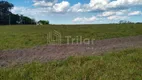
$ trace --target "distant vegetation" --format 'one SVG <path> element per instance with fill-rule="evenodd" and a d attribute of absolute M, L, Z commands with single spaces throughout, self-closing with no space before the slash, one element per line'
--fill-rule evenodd
<path fill-rule="evenodd" d="M 120 20 L 119 23 L 120 24 L 142 24 L 142 22 L 133 22 L 124 20 Z"/>
<path fill-rule="evenodd" d="M 40 24 L 43 25 L 48 25 L 49 23 L 49 21 L 41 20 L 37 22 Z"/>
<path fill-rule="evenodd" d="M 33 19 L 29 18 L 29 17 L 17 14 L 14 14 L 9 11 L 15 6 L 13 4 L 6 1 L 0 1 L 0 25 L 9 25 L 13 24 L 11 25 L 18 24 L 36 24 L 37 22 Z M 46 24 L 47 24 L 47 21 L 49 25 L 49 20 L 48 22 L 47 20 L 45 24 L 45 20 L 44 23 L 42 20 L 43 25 Z"/>
<path fill-rule="evenodd" d="M 129 21 L 122 20 L 118 22 L 120 23 L 118 24 L 134 24 L 134 23 Z"/>
<path fill-rule="evenodd" d="M 99 56 L 81 57 L 71 57 L 65 60 L 55 61 L 50 62 L 46 63 L 37 63 L 39 62 L 27 64 L 16 66 L 5 68 L 0 68 L 0 80 L 142 80 L 142 63 L 141 65 L 142 59 L 142 49 L 128 49 L 130 50 L 126 50 L 117 52 L 112 52 L 109 54 L 103 56 Z"/>

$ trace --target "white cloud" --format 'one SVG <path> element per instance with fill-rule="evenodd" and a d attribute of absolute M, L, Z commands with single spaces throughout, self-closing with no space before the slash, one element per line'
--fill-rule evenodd
<path fill-rule="evenodd" d="M 63 1 L 59 3 L 58 2 L 57 4 L 58 0 L 33 0 L 34 4 L 33 5 L 37 7 L 41 7 L 48 8 L 47 10 L 50 10 L 48 12 L 60 13 L 67 12 L 68 9 L 70 5 L 71 4 L 67 1 Z"/>
<path fill-rule="evenodd" d="M 117 14 L 113 11 L 105 11 L 107 12 L 103 12 L 101 15 L 97 15 L 101 17 L 106 17 L 111 16 L 115 14 Z"/>
<path fill-rule="evenodd" d="M 91 17 L 81 17 L 81 16 L 74 19 L 73 18 L 73 22 L 93 22 L 99 19 L 99 21 L 102 17 L 102 19 L 113 20 L 120 20 L 127 19 L 129 15 L 130 16 L 138 15 L 142 14 L 142 12 L 140 11 L 132 11 L 132 9 L 133 7 L 138 5 L 138 7 L 142 6 L 142 0 L 110 0 L 90 0 L 90 2 L 85 4 L 78 3 L 73 5 L 74 6 L 70 6 L 70 3 L 67 1 L 58 2 L 58 0 L 33 0 L 33 5 L 35 6 L 31 8 L 21 7 L 15 7 L 12 10 L 13 13 L 23 14 L 23 15 L 32 17 L 36 18 L 42 16 L 40 15 L 45 15 L 62 13 L 67 13 L 71 14 L 73 12 L 78 12 L 76 13 L 83 12 L 90 12 L 95 13 L 97 11 L 101 11 L 100 13 L 95 15 Z"/>
<path fill-rule="evenodd" d="M 15 7 L 11 10 L 13 14 L 14 13 L 25 11 L 27 9 L 24 7 Z"/>
<path fill-rule="evenodd" d="M 109 20 L 124 20 L 128 18 L 127 16 L 121 16 L 113 15 L 115 16 L 110 16 L 106 18 Z"/>
<path fill-rule="evenodd" d="M 128 14 L 129 10 L 125 9 L 127 10 L 120 10 L 116 11 L 114 10 L 102 12 L 102 13 L 98 15 L 96 16 L 103 17 L 107 17 L 115 15 L 120 16 L 121 15 Z"/>
<path fill-rule="evenodd" d="M 118 7 L 119 10 L 125 9 L 120 7 L 125 7 L 123 6 L 130 8 L 132 7 L 130 6 L 137 5 L 142 5 L 142 0 L 118 0 L 114 1 L 108 0 L 89 0 L 91 1 L 87 4 L 83 4 L 79 3 L 75 4 L 72 6 L 69 5 L 71 4 L 67 1 L 63 1 L 59 3 L 58 0 L 33 0 L 33 5 L 36 6 L 35 8 L 43 7 L 47 9 L 45 10 L 49 10 L 45 12 L 63 13 L 68 12 L 87 12 L 94 11 L 92 12 L 97 11 L 106 11 L 101 15 L 104 16 L 110 16 L 117 13 L 117 15 L 121 15 L 125 12 L 120 12 L 116 11 Z M 117 8 L 113 11 L 112 12 L 111 9 L 113 8 Z M 107 11 L 111 11 L 111 12 L 109 12 Z M 114 12 L 115 11 L 117 12 Z"/>
<path fill-rule="evenodd" d="M 142 0 L 118 0 L 110 2 L 107 6 L 109 8 L 114 8 L 127 7 L 138 5 L 142 5 Z"/>
<path fill-rule="evenodd" d="M 11 11 L 13 12 L 11 13 L 20 14 L 30 14 L 31 15 L 41 13 L 49 13 L 47 12 L 51 9 L 49 8 L 34 8 L 30 9 L 32 8 L 22 7 L 14 7 Z"/>
<path fill-rule="evenodd" d="M 68 9 L 70 5 L 70 3 L 66 1 L 62 1 L 61 3 L 56 3 L 53 7 L 53 12 L 66 12 Z"/>
<path fill-rule="evenodd" d="M 70 3 L 66 1 L 62 1 L 61 3 L 55 3 L 53 6 L 43 7 L 30 8 L 24 7 L 14 7 L 12 10 L 13 13 L 20 14 L 28 14 L 28 15 L 32 14 L 36 14 L 41 13 L 39 14 L 50 13 L 63 13 L 67 12 L 68 9 L 70 5 Z M 37 0 L 37 1 L 38 1 L 39 0 Z M 31 12 L 31 13 L 30 14 L 30 12 Z"/>
<path fill-rule="evenodd" d="M 34 6 L 52 6 L 53 4 L 54 3 L 50 2 L 41 1 L 39 2 L 34 3 Z"/>
<path fill-rule="evenodd" d="M 91 1 L 87 4 L 82 4 L 78 3 L 72 6 L 69 11 L 76 12 L 87 12 L 94 11 L 103 10 L 107 9 L 105 8 L 109 1 L 110 0 L 89 0 Z"/>
<path fill-rule="evenodd" d="M 13 12 L 11 13 L 22 15 L 27 16 L 31 18 L 33 18 L 37 20 L 39 20 L 46 16 L 47 18 L 47 15 L 50 16 L 52 15 L 47 11 L 50 11 L 50 8 L 35 8 L 31 9 L 30 7 L 30 9 L 26 7 L 14 7 L 11 11 Z"/>
<path fill-rule="evenodd" d="M 80 17 L 78 17 L 73 20 L 73 22 L 84 22 L 82 23 L 87 22 L 93 22 L 97 20 L 98 19 L 94 16 L 90 17 L 86 18 L 88 17 L 82 17 L 84 18 Z"/>
<path fill-rule="evenodd" d="M 42 9 L 42 8 L 45 8 L 45 10 L 48 10 L 46 12 L 49 12 L 49 13 L 64 13 L 67 12 L 68 8 L 69 8 L 70 4 L 68 1 L 62 1 L 63 2 L 57 3 L 58 2 L 58 0 L 33 0 L 34 4 L 33 4 L 36 8 L 39 8 L 39 7 Z M 40 10 L 40 11 L 42 11 Z M 44 12 L 45 12 L 45 11 Z"/>
<path fill-rule="evenodd" d="M 58 0 L 33 0 L 34 4 L 33 5 L 37 7 L 38 6 L 43 7 L 47 7 L 52 6 L 56 3 L 57 3 Z"/>
<path fill-rule="evenodd" d="M 134 11 L 132 12 L 131 12 L 127 15 L 132 16 L 141 15 L 142 13 L 141 11 Z"/>
<path fill-rule="evenodd" d="M 104 11 L 114 9 L 116 10 L 117 9 L 121 10 L 125 8 L 129 8 L 128 9 L 132 8 L 132 6 L 142 5 L 142 0 L 117 0 L 113 1 L 109 0 L 89 0 L 91 1 L 87 4 L 82 4 L 78 3 L 72 6 L 70 11 L 77 12 L 83 12 L 98 11 Z"/>
<path fill-rule="evenodd" d="M 101 10 L 105 10 L 105 6 L 109 3 L 109 0 L 90 0 L 90 4 L 89 2 L 88 7 L 92 10 L 96 10 L 100 9 Z"/>
<path fill-rule="evenodd" d="M 89 0 L 91 1 L 87 4 L 83 4 L 79 3 L 75 4 L 69 8 L 68 12 L 88 12 L 93 11 L 106 10 L 106 5 L 108 4 L 109 0 Z"/>
<path fill-rule="evenodd" d="M 81 3 L 78 3 L 72 6 L 68 9 L 68 12 L 84 12 L 83 8 L 82 10 L 81 7 L 82 6 Z"/>

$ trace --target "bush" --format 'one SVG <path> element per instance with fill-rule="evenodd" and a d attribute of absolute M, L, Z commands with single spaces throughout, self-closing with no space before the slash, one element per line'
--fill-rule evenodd
<path fill-rule="evenodd" d="M 41 20 L 37 22 L 43 25 L 48 25 L 49 23 L 49 21 Z"/>

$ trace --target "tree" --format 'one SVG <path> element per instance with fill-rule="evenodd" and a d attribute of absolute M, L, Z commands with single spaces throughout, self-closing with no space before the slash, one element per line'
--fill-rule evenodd
<path fill-rule="evenodd" d="M 11 18 L 10 16 L 11 19 L 10 24 L 19 24 L 20 18 L 19 20 L 19 15 L 17 14 L 11 14 Z"/>
<path fill-rule="evenodd" d="M 133 24 L 133 22 L 122 20 L 118 22 L 120 23 L 118 24 Z"/>
<path fill-rule="evenodd" d="M 40 23 L 44 25 L 48 25 L 49 23 L 49 21 L 41 20 L 37 22 Z"/>
<path fill-rule="evenodd" d="M 11 21 L 9 19 L 12 13 L 9 11 L 15 6 L 13 4 L 6 1 L 0 1 L 0 24 L 7 24 Z"/>
<path fill-rule="evenodd" d="M 13 24 L 36 24 L 36 21 L 35 20 L 30 18 L 26 16 L 16 14 L 12 14 L 11 16 L 11 20 L 12 19 L 10 23 Z"/>
<path fill-rule="evenodd" d="M 35 24 L 35 20 L 30 18 L 26 16 L 22 16 L 22 24 Z"/>
<path fill-rule="evenodd" d="M 30 17 L 25 16 L 16 14 L 14 14 L 11 12 L 9 11 L 15 6 L 13 4 L 6 1 L 0 1 L 0 25 L 16 24 L 36 24 L 36 21 L 35 20 L 30 18 Z M 49 22 L 47 21 L 40 21 L 44 24 L 49 24 Z"/>

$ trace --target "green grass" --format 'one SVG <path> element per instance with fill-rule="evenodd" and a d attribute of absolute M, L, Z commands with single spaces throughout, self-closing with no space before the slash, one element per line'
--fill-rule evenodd
<path fill-rule="evenodd" d="M 126 50 L 117 52 L 112 52 L 103 56 L 77 57 L 71 57 L 65 60 L 56 61 L 52 61 L 48 63 L 40 63 L 36 62 L 29 64 L 27 64 L 16 66 L 4 68 L 0 68 L 0 80 L 142 80 L 142 49 L 130 49 Z"/>
<path fill-rule="evenodd" d="M 26 26 L 22 25 L 4 26 L 0 26 L 0 50 L 9 49 L 23 48 L 27 48 L 37 46 L 43 45 L 47 44 L 47 34 L 52 31 L 55 30 L 61 33 L 63 38 L 62 43 L 66 43 L 68 41 L 63 37 L 67 36 L 71 36 L 74 37 L 79 36 L 83 36 L 83 38 L 87 38 L 99 40 L 102 39 L 114 38 L 121 37 L 134 36 L 138 35 L 142 35 L 142 24 L 122 24 L 120 25 L 116 24 L 113 24 L 109 25 L 56 25 L 38 26 L 28 25 Z"/>

